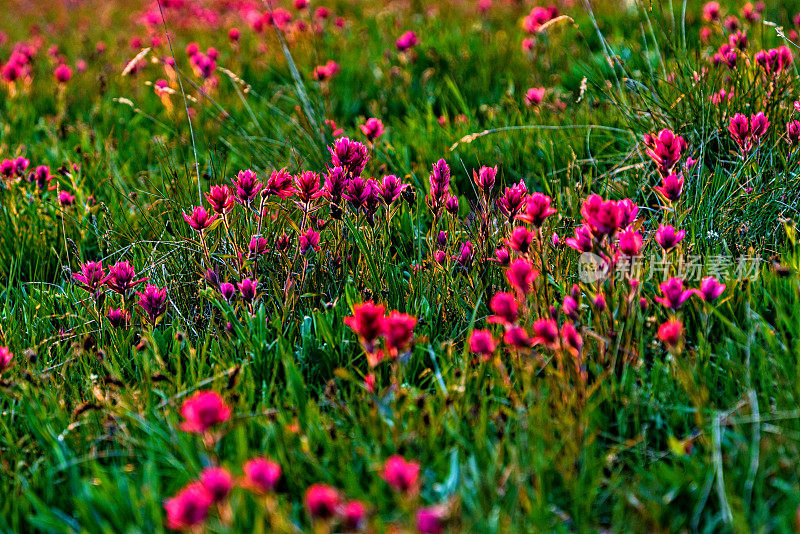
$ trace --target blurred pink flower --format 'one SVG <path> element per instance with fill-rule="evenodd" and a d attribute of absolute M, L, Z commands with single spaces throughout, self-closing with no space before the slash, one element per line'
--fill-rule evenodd
<path fill-rule="evenodd" d="M 536 88 L 530 88 L 526 91 L 525 96 L 525 101 L 528 106 L 538 106 L 542 102 L 546 92 L 546 89 L 543 87 L 538 87 Z"/>
<path fill-rule="evenodd" d="M 244 486 L 258 493 L 268 493 L 274 491 L 282 474 L 282 470 L 279 464 L 266 458 L 255 458 L 247 461 L 243 464 L 244 480 Z"/>
<path fill-rule="evenodd" d="M 181 413 L 185 421 L 180 425 L 183 431 L 203 434 L 213 427 L 227 421 L 231 415 L 231 410 L 225 403 L 221 396 L 215 392 L 209 391 L 202 392 L 198 391 L 188 399 L 184 401 L 181 407 Z"/>
<path fill-rule="evenodd" d="M 670 349 L 677 347 L 681 339 L 683 331 L 683 324 L 677 318 L 666 322 L 659 326 L 658 331 L 658 338 Z"/>
<path fill-rule="evenodd" d="M 397 39 L 396 44 L 398 51 L 403 52 L 415 46 L 420 42 L 415 32 L 411 31 L 406 31 Z"/>
<path fill-rule="evenodd" d="M 471 352 L 487 358 L 493 354 L 496 348 L 497 344 L 493 337 L 491 332 L 487 330 L 474 330 L 471 334 L 469 340 L 469 346 Z"/>
<path fill-rule="evenodd" d="M 366 123 L 360 126 L 360 130 L 365 136 L 371 142 L 384 134 L 384 126 L 381 120 L 376 118 L 368 118 Z"/>
<path fill-rule="evenodd" d="M 694 291 L 690 289 L 684 289 L 683 280 L 674 277 L 660 284 L 659 287 L 663 296 L 654 298 L 656 301 L 664 306 L 673 310 L 677 310 L 681 308 L 684 303 L 691 297 Z"/>
<path fill-rule="evenodd" d="M 0 373 L 1 373 L 10 366 L 13 359 L 13 353 L 9 349 L 9 348 L 4 346 L 0 346 Z"/>
<path fill-rule="evenodd" d="M 525 297 L 533 290 L 533 283 L 537 278 L 539 273 L 534 269 L 529 261 L 519 257 L 510 264 L 506 271 L 506 277 L 510 285 L 519 293 Z"/>
<path fill-rule="evenodd" d="M 54 76 L 57 82 L 62 85 L 67 83 L 71 79 L 73 74 L 71 68 L 65 64 L 61 64 L 56 67 L 54 71 Z"/>
<path fill-rule="evenodd" d="M 165 501 L 164 506 L 167 516 L 167 527 L 173 530 L 188 530 L 196 528 L 205 521 L 210 507 L 213 502 L 213 497 L 200 482 L 193 482 L 179 491 L 175 496 Z"/>
<path fill-rule="evenodd" d="M 412 461 L 407 461 L 399 455 L 395 455 L 388 458 L 384 464 L 382 477 L 392 489 L 398 492 L 408 494 L 415 494 L 419 488 L 419 478 L 420 464 Z"/>
<path fill-rule="evenodd" d="M 305 504 L 309 514 L 312 518 L 323 519 L 327 519 L 333 517 L 337 513 L 340 502 L 340 496 L 338 491 L 334 488 L 328 485 L 317 483 L 308 487 L 305 494 Z"/>
<path fill-rule="evenodd" d="M 200 472 L 200 481 L 202 485 L 211 496 L 214 502 L 221 502 L 227 497 L 233 487 L 234 483 L 232 475 L 225 469 L 221 467 L 207 467 Z"/>

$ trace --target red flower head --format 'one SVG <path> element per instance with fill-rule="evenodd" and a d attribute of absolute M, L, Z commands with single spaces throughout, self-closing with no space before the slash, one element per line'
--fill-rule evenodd
<path fill-rule="evenodd" d="M 328 60 L 324 65 L 320 65 L 314 68 L 312 74 L 312 78 L 317 81 L 323 82 L 331 78 L 337 74 L 340 68 L 338 63 L 332 60 Z"/>
<path fill-rule="evenodd" d="M 681 308 L 684 303 L 691 297 L 694 291 L 690 289 L 684 289 L 683 280 L 674 277 L 665 282 L 661 283 L 659 287 L 662 293 L 662 297 L 656 297 L 655 300 L 664 306 L 673 310 L 677 310 Z"/>
<path fill-rule="evenodd" d="M 150 279 L 146 277 L 137 279 L 135 271 L 128 261 L 120 261 L 109 268 L 109 274 L 106 280 L 107 286 L 115 292 L 121 295 L 125 295 L 137 285 Z"/>
<path fill-rule="evenodd" d="M 517 292 L 523 296 L 527 296 L 533 289 L 533 284 L 539 273 L 533 269 L 532 265 L 527 259 L 519 258 L 510 263 L 506 271 L 506 277 L 509 283 Z"/>
<path fill-rule="evenodd" d="M 583 347 L 583 340 L 579 333 L 572 323 L 566 321 L 562 326 L 560 333 L 562 344 L 562 346 L 566 347 L 573 355 L 577 356 L 581 351 Z"/>
<path fill-rule="evenodd" d="M 594 306 L 599 312 L 603 312 L 607 308 L 607 304 L 606 299 L 604 293 L 600 292 L 594 298 L 592 302 Z"/>
<path fill-rule="evenodd" d="M 31 161 L 23 157 L 19 157 L 14 160 L 14 163 L 17 175 L 21 177 L 29 166 Z"/>
<path fill-rule="evenodd" d="M 312 228 L 308 228 L 305 233 L 304 233 L 299 236 L 299 240 L 300 252 L 304 255 L 308 250 L 313 249 L 315 252 L 320 250 L 319 242 L 320 244 L 320 234 Z"/>
<path fill-rule="evenodd" d="M 236 296 L 236 286 L 228 282 L 224 282 L 219 285 L 220 294 L 226 302 L 231 303 Z"/>
<path fill-rule="evenodd" d="M 665 251 L 669 251 L 682 241 L 685 235 L 685 230 L 677 231 L 673 226 L 669 225 L 660 224 L 655 237 L 656 240 Z"/>
<path fill-rule="evenodd" d="M 769 121 L 763 113 L 759 113 L 751 115 L 749 122 L 746 116 L 738 113 L 732 117 L 728 129 L 733 139 L 739 146 L 743 152 L 749 152 L 760 140 L 766 133 L 770 125 Z"/>
<path fill-rule="evenodd" d="M 167 304 L 166 292 L 166 288 L 160 288 L 149 283 L 145 288 L 143 292 L 136 293 L 139 298 L 138 304 L 146 314 L 151 325 L 155 326 L 160 316 L 165 313 Z"/>
<path fill-rule="evenodd" d="M 504 338 L 505 343 L 519 349 L 527 348 L 533 346 L 533 340 L 528 335 L 525 329 L 519 326 L 513 326 L 506 331 Z"/>
<path fill-rule="evenodd" d="M 509 326 L 516 322 L 518 315 L 518 305 L 515 298 L 511 293 L 503 292 L 498 292 L 493 297 L 490 303 L 490 309 L 496 314 L 487 319 L 491 323 L 495 323 L 504 324 Z"/>
<path fill-rule="evenodd" d="M 467 241 L 462 244 L 460 251 L 458 255 L 453 257 L 458 263 L 461 268 L 467 269 L 469 268 L 474 257 L 474 253 L 473 246 L 471 241 Z"/>
<path fill-rule="evenodd" d="M 498 206 L 500 210 L 508 219 L 510 222 L 517 215 L 525 202 L 528 191 L 526 186 L 521 179 L 519 183 L 505 189 L 503 194 L 498 201 Z"/>
<path fill-rule="evenodd" d="M 544 223 L 546 219 L 557 212 L 551 205 L 552 199 L 548 196 L 537 192 L 527 197 L 525 204 L 524 211 L 515 217 L 518 219 L 529 223 L 539 229 Z"/>
<path fill-rule="evenodd" d="M 358 304 L 353 307 L 353 315 L 345 318 L 344 323 L 349 327 L 358 335 L 360 340 L 366 351 L 371 353 L 375 351 L 375 343 L 382 330 L 385 307 L 381 305 L 376 305 L 373 301 L 368 301 L 361 304 Z"/>
<path fill-rule="evenodd" d="M 13 358 L 13 354 L 8 347 L 0 347 L 0 373 L 1 373 L 10 366 L 11 362 Z"/>
<path fill-rule="evenodd" d="M 282 472 L 281 468 L 279 464 L 265 458 L 254 458 L 244 463 L 243 470 L 245 476 L 244 485 L 248 488 L 262 494 L 274 491 L 280 479 Z"/>
<path fill-rule="evenodd" d="M 221 185 L 217 186 L 211 186 L 210 191 L 205 194 L 206 199 L 217 214 L 223 214 L 228 212 L 234 204 L 235 200 L 230 189 L 227 185 Z"/>
<path fill-rule="evenodd" d="M 333 517 L 339 508 L 340 498 L 339 492 L 333 487 L 323 484 L 314 484 L 307 488 L 305 495 L 305 504 L 309 514 L 312 518 L 323 519 L 327 519 Z"/>
<path fill-rule="evenodd" d="M 25 66 L 10 61 L 2 66 L 2 70 L 0 70 L 0 75 L 2 75 L 3 80 L 8 83 L 12 84 L 23 75 L 26 70 Z"/>
<path fill-rule="evenodd" d="M 378 188 L 381 198 L 387 206 L 399 198 L 405 189 L 409 187 L 408 184 L 403 184 L 400 178 L 394 175 L 385 175 L 383 178 L 381 183 Z"/>
<path fill-rule="evenodd" d="M 683 324 L 677 318 L 666 322 L 659 326 L 658 333 L 658 338 L 666 345 L 668 349 L 675 349 L 680 343 L 683 331 Z"/>
<path fill-rule="evenodd" d="M 509 265 L 510 261 L 510 255 L 507 249 L 503 247 L 495 249 L 495 258 L 489 260 L 499 264 L 505 266 Z"/>
<path fill-rule="evenodd" d="M 248 245 L 248 250 L 251 257 L 255 257 L 259 255 L 264 254 L 269 251 L 268 244 L 268 240 L 265 238 L 257 236 L 253 236 L 250 241 Z"/>
<path fill-rule="evenodd" d="M 221 467 L 209 467 L 202 470 L 200 474 L 200 482 L 206 490 L 211 495 L 214 502 L 221 502 L 227 497 L 233 487 L 234 482 L 231 474 L 225 469 Z"/>
<path fill-rule="evenodd" d="M 788 67 L 793 61 L 793 57 L 791 52 L 785 45 L 778 48 L 767 50 L 761 50 L 754 55 L 754 60 L 764 71 L 767 76 L 772 77 L 776 76 Z"/>
<path fill-rule="evenodd" d="M 441 507 L 435 506 L 434 507 L 420 508 L 416 514 L 416 529 L 419 534 L 442 534 L 444 531 L 444 512 Z"/>
<path fill-rule="evenodd" d="M 56 67 L 54 71 L 54 76 L 57 82 L 62 85 L 67 83 L 72 77 L 72 71 L 70 67 L 66 65 L 62 64 Z"/>
<path fill-rule="evenodd" d="M 762 111 L 758 113 L 750 116 L 750 131 L 754 143 L 757 143 L 766 133 L 770 125 L 770 123 Z"/>
<path fill-rule="evenodd" d="M 708 22 L 710 22 L 718 20 L 720 15 L 720 4 L 715 1 L 711 1 L 706 3 L 703 7 L 703 19 Z"/>
<path fill-rule="evenodd" d="M 389 485 L 394 490 L 401 493 L 409 494 L 413 494 L 417 492 L 419 488 L 419 478 L 420 464 L 412 461 L 408 462 L 402 457 L 397 454 L 388 458 L 384 464 L 383 473 L 383 478 Z"/>
<path fill-rule="evenodd" d="M 256 173 L 248 169 L 239 172 L 233 182 L 236 188 L 236 192 L 239 202 L 246 205 L 250 203 L 263 187 L 261 183 L 258 180 Z"/>
<path fill-rule="evenodd" d="M 431 210 L 437 215 L 441 209 L 445 204 L 449 197 L 450 169 L 444 159 L 439 159 L 433 166 L 433 170 L 429 177 L 430 188 L 430 192 L 426 200 Z"/>
<path fill-rule="evenodd" d="M 572 320 L 576 320 L 578 315 L 579 306 L 576 300 L 571 296 L 568 295 L 563 298 L 562 309 L 563 313 Z"/>
<path fill-rule="evenodd" d="M 535 338 L 534 336 L 533 343 L 536 344 L 543 344 L 547 347 L 553 349 L 558 348 L 559 334 L 558 326 L 555 320 L 551 319 L 539 319 L 534 322 L 533 327 Z"/>
<path fill-rule="evenodd" d="M 197 392 L 188 399 L 184 401 L 181 407 L 181 413 L 185 420 L 181 426 L 182 431 L 192 432 L 201 434 L 207 432 L 211 427 L 226 422 L 230 417 L 231 411 L 220 395 L 212 391 L 206 391 L 204 392 Z"/>
<path fill-rule="evenodd" d="M 333 146 L 328 149 L 331 155 L 332 163 L 334 167 L 341 167 L 347 171 L 353 177 L 358 176 L 362 173 L 369 159 L 367 147 L 361 143 L 353 141 L 346 137 L 342 137 L 335 140 Z"/>
<path fill-rule="evenodd" d="M 750 127 L 749 122 L 746 116 L 740 113 L 737 113 L 731 118 L 728 129 L 735 142 L 744 150 L 749 150 Z"/>
<path fill-rule="evenodd" d="M 533 233 L 523 226 L 513 228 L 510 238 L 506 239 L 505 241 L 508 247 L 515 251 L 525 254 L 529 251 L 531 245 L 534 237 Z"/>
<path fill-rule="evenodd" d="M 789 122 L 786 124 L 787 136 L 787 140 L 790 145 L 794 146 L 800 144 L 800 121 L 795 120 Z"/>
<path fill-rule="evenodd" d="M 270 196 L 273 195 L 283 198 L 288 198 L 295 193 L 295 189 L 292 185 L 293 179 L 291 175 L 283 169 L 279 170 L 274 170 L 267 182 L 262 194 Z M 313 187 L 313 183 L 309 185 Z M 319 184 L 317 182 L 317 189 Z"/>
<path fill-rule="evenodd" d="M 304 171 L 294 178 L 294 188 L 297 196 L 300 201 L 307 204 L 308 203 L 320 196 L 320 177 L 318 174 L 311 171 Z"/>
<path fill-rule="evenodd" d="M 164 506 L 167 516 L 167 527 L 174 530 L 189 530 L 198 526 L 204 522 L 208 514 L 209 509 L 213 502 L 213 497 L 200 482 L 193 482 L 181 490 L 172 498 L 165 501 Z"/>
<path fill-rule="evenodd" d="M 366 516 L 366 507 L 362 502 L 354 500 L 346 503 L 341 511 L 342 522 L 344 530 L 348 532 L 355 532 L 363 529 L 364 527 Z"/>
<path fill-rule="evenodd" d="M 75 195 L 71 194 L 70 192 L 65 190 L 61 190 L 58 195 L 59 203 L 63 206 L 69 206 L 73 205 L 76 199 Z"/>
<path fill-rule="evenodd" d="M 527 105 L 532 107 L 537 106 L 543 101 L 546 91 L 545 87 L 538 87 L 536 88 L 530 88 L 526 91 L 525 96 L 525 101 Z"/>
<path fill-rule="evenodd" d="M 387 349 L 391 355 L 395 356 L 399 353 L 407 350 L 411 343 L 414 335 L 413 330 L 417 323 L 417 318 L 397 311 L 391 311 L 388 316 L 382 319 L 381 332 L 384 337 L 386 343 Z"/>
<path fill-rule="evenodd" d="M 725 89 L 721 89 L 721 90 L 711 95 L 710 99 L 712 103 L 719 106 L 724 102 L 732 100 L 734 95 L 732 89 L 729 93 Z"/>
<path fill-rule="evenodd" d="M 50 183 L 53 177 L 51 176 L 49 167 L 45 165 L 41 165 L 36 167 L 34 174 L 33 179 L 39 189 L 43 191 L 50 189 Z"/>
<path fill-rule="evenodd" d="M 618 234 L 619 246 L 619 250 L 624 254 L 628 256 L 637 256 L 641 251 L 643 243 L 643 237 L 640 232 L 637 231 L 632 228 L 628 228 Z"/>
<path fill-rule="evenodd" d="M 637 218 L 639 207 L 630 199 L 626 198 L 616 202 L 621 214 L 620 228 L 626 227 L 634 222 Z"/>
<path fill-rule="evenodd" d="M 469 340 L 469 346 L 472 353 L 478 354 L 487 359 L 493 354 L 497 346 L 497 342 L 494 339 L 490 331 L 486 330 L 474 330 L 471 334 Z"/>
<path fill-rule="evenodd" d="M 246 278 L 237 284 L 238 287 L 243 300 L 249 303 L 255 300 L 257 294 L 258 280 L 254 279 Z"/>
<path fill-rule="evenodd" d="M 738 51 L 730 44 L 726 43 L 721 45 L 718 51 L 714 55 L 712 59 L 714 66 L 718 66 L 722 64 L 726 66 L 731 70 L 735 68 L 738 60 Z"/>
<path fill-rule="evenodd" d="M 459 208 L 459 204 L 458 199 L 455 195 L 449 195 L 445 203 L 445 209 L 448 213 L 454 217 L 458 215 Z"/>
<path fill-rule="evenodd" d="M 721 283 L 713 276 L 703 277 L 701 282 L 700 289 L 698 293 L 706 302 L 712 302 L 715 300 L 724 292 L 726 285 Z"/>
<path fill-rule="evenodd" d="M 730 15 L 724 19 L 723 25 L 728 32 L 733 32 L 740 28 L 740 23 L 738 19 L 735 15 Z"/>
<path fill-rule="evenodd" d="M 486 197 L 489 197 L 495 184 L 498 167 L 496 165 L 493 167 L 482 166 L 477 173 L 473 169 L 473 178 L 478 189 L 481 194 Z"/>
<path fill-rule="evenodd" d="M 366 180 L 359 176 L 347 180 L 345 192 L 343 196 L 349 203 L 353 210 L 357 212 L 364 208 L 365 203 L 372 193 L 371 188 Z"/>
<path fill-rule="evenodd" d="M 686 150 L 687 145 L 682 136 L 677 135 L 669 129 L 664 129 L 656 134 L 645 134 L 644 141 L 647 147 L 646 154 L 651 157 L 656 164 L 659 172 L 663 176 L 668 175 L 681 158 L 682 152 Z"/>
<path fill-rule="evenodd" d="M 669 202 L 677 202 L 681 195 L 684 184 L 684 179 L 682 175 L 671 174 L 662 178 L 662 185 L 654 188 L 659 193 Z"/>
<path fill-rule="evenodd" d="M 396 46 L 399 52 L 403 52 L 417 45 L 419 42 L 418 38 L 415 32 L 411 31 L 405 31 L 396 41 Z"/>
<path fill-rule="evenodd" d="M 78 282 L 79 286 L 94 296 L 107 281 L 108 277 L 103 269 L 102 262 L 96 262 L 90 261 L 80 265 L 81 273 L 73 273 L 73 279 Z"/>
<path fill-rule="evenodd" d="M 0 173 L 4 178 L 8 179 L 12 178 L 15 174 L 16 170 L 15 165 L 13 160 L 9 159 L 5 159 L 0 162 Z"/>
<path fill-rule="evenodd" d="M 585 220 L 595 235 L 611 234 L 622 225 L 624 214 L 617 202 L 612 200 L 603 200 L 598 194 L 592 194 L 585 201 L 582 208 L 581 213 Z"/>
<path fill-rule="evenodd" d="M 328 170 L 328 173 L 325 179 L 323 194 L 328 200 L 337 205 L 341 203 L 342 196 L 345 190 L 347 183 L 347 172 L 341 167 L 337 166 Z"/>
<path fill-rule="evenodd" d="M 744 51 L 747 47 L 748 40 L 746 32 L 738 31 L 729 36 L 729 42 L 730 46 L 740 50 Z"/>
<path fill-rule="evenodd" d="M 588 252 L 593 249 L 594 241 L 594 236 L 591 228 L 585 224 L 584 225 L 575 229 L 574 237 L 565 239 L 567 246 L 579 252 Z"/>
<path fill-rule="evenodd" d="M 119 328 L 128 325 L 130 322 L 130 312 L 121 308 L 114 309 L 110 307 L 105 317 L 108 319 L 110 325 L 115 328 Z"/>
<path fill-rule="evenodd" d="M 530 34 L 538 33 L 541 26 L 552 18 L 551 13 L 548 9 L 538 6 L 533 8 L 523 21 L 523 29 Z"/>
<path fill-rule="evenodd" d="M 371 142 L 384 134 L 384 126 L 381 120 L 376 118 L 369 118 L 364 125 L 360 125 L 360 130 L 365 136 Z"/>

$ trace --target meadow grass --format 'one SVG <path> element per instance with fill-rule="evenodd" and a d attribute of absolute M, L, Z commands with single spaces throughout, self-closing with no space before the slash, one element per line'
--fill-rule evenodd
<path fill-rule="evenodd" d="M 0 69 L 24 55 L 19 77 L 0 86 L 0 160 L 29 159 L 25 171 L 8 170 L 0 190 L 0 470 L 0 530 L 11 532 L 162 532 L 173 529 L 215 532 L 464 531 L 793 531 L 800 501 L 800 347 L 800 259 L 796 231 L 799 132 L 788 127 L 799 115 L 796 60 L 770 72 L 756 58 L 760 50 L 797 50 L 793 2 L 752 6 L 708 3 L 565 2 L 553 8 L 514 1 L 333 2 L 297 9 L 292 2 L 256 5 L 194 0 L 141 3 L 85 1 L 59 4 L 14 0 L 0 25 Z M 598 280 L 580 279 L 586 251 L 622 266 L 625 238 L 644 270 Z M 746 149 L 729 130 L 737 112 L 749 119 L 761 111 L 770 124 Z M 212 466 L 232 475 L 230 494 L 211 503 L 207 485 L 192 485 Z M 90 276 L 101 260 L 103 277 L 125 261 L 137 272 L 129 289 Z M 245 463 L 258 457 L 281 466 L 275 484 L 259 485 Z M 709 276 L 712 263 L 725 265 L 719 294 L 686 271 L 691 260 Z M 520 218 L 505 214 L 498 199 L 512 197 L 521 181 Z M 216 411 L 214 423 L 190 411 L 192 402 L 202 398 Z M 714 63 L 738 28 L 748 42 Z M 659 190 L 674 173 L 684 180 L 674 200 Z M 226 209 L 215 209 L 206 194 L 229 186 Z M 369 118 L 380 118 L 385 132 L 372 139 L 361 130 Z M 682 136 L 685 148 L 653 136 L 663 130 Z M 399 177 L 396 195 L 384 194 L 386 174 Z M 673 248 L 662 225 L 686 232 Z M 660 167 L 657 156 L 677 147 L 676 160 Z M 686 285 L 673 294 L 661 284 L 669 278 Z M 246 169 L 255 172 L 257 187 L 249 196 Z M 581 245 L 575 228 L 589 228 L 589 244 Z M 530 268 L 536 281 L 521 281 L 514 273 Z M 330 192 L 339 171 L 345 196 Z M 69 80 L 54 78 L 60 65 L 70 66 Z M 507 292 L 514 314 L 494 300 Z M 396 41 L 413 30 L 417 44 Z M 545 88 L 540 102 L 527 90 Z M 333 59 L 339 70 L 318 70 Z"/>

